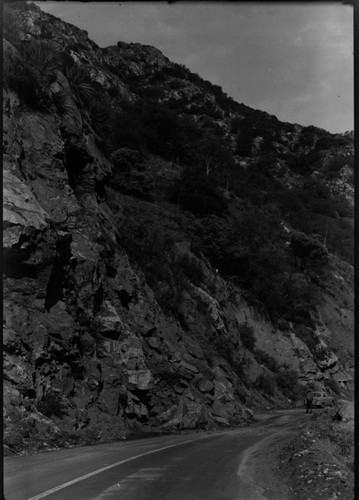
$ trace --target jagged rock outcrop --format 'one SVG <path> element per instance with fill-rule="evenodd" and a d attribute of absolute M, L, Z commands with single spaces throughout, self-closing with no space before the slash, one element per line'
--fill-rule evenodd
<path fill-rule="evenodd" d="M 280 370 L 296 369 L 301 383 L 315 380 L 321 387 L 326 379 L 335 379 L 343 388 L 352 386 L 352 280 L 350 264 L 342 263 L 341 275 L 332 274 L 330 289 L 320 290 L 325 299 L 300 325 L 286 318 L 274 322 L 266 310 L 250 301 L 241 283 L 219 271 L 208 255 L 195 249 L 195 233 L 184 232 L 183 223 L 196 227 L 196 217 L 168 203 L 167 189 L 183 175 L 182 160 L 173 161 L 152 152 L 144 156 L 128 147 L 109 152 L 104 145 L 105 133 L 100 136 L 91 102 L 79 94 L 64 73 L 66 68 L 53 68 L 41 91 L 47 107 L 38 105 L 39 94 L 24 97 L 6 73 L 3 99 L 4 151 L 4 371 L 5 443 L 13 452 L 40 442 L 45 434 L 48 444 L 114 439 L 132 432 L 207 428 L 240 424 L 250 420 L 256 407 L 288 403 L 289 394 L 275 385 L 263 385 L 263 380 L 273 379 Z M 62 50 L 93 80 L 78 80 L 91 96 L 97 83 L 115 110 L 123 100 L 132 102 L 139 98 L 128 82 L 129 75 L 144 78 L 145 70 L 178 73 L 184 81 L 189 72 L 173 64 L 155 48 L 123 43 L 102 50 L 89 40 L 86 33 L 44 13 L 33 5 L 16 11 L 19 40 L 10 33 L 4 47 L 4 61 L 22 60 L 28 44 L 40 41 L 51 51 Z M 216 125 L 230 135 L 230 118 L 251 109 L 234 103 L 226 119 L 215 92 L 208 92 L 207 99 L 222 116 Z M 296 151 L 302 127 L 294 126 L 291 135 L 282 133 L 281 149 Z M 203 95 L 203 88 L 193 76 L 186 87 L 186 100 Z M 244 210 L 239 195 L 227 195 L 232 205 L 231 217 Z M 260 154 L 264 141 L 262 136 L 253 134 L 251 155 Z M 281 182 L 293 185 L 296 175 L 286 166 Z M 255 160 L 242 154 L 240 162 L 247 168 Z M 176 98 L 170 85 L 164 100 Z M 131 164 L 137 176 L 130 188 L 120 182 L 133 182 Z M 160 229 L 168 226 L 171 238 Z"/>

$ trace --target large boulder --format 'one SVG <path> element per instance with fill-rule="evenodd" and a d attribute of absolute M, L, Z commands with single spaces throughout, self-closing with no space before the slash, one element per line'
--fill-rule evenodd
<path fill-rule="evenodd" d="M 203 405 L 194 401 L 191 401 L 185 398 L 180 398 L 178 405 L 175 405 L 165 412 L 158 416 L 159 420 L 163 422 L 161 427 L 165 430 L 192 429 L 199 427 L 204 427 L 208 424 L 209 418 L 208 412 Z"/>
<path fill-rule="evenodd" d="M 354 423 L 354 401 L 338 400 L 336 406 L 335 410 L 335 414 L 339 415 L 342 421 Z"/>

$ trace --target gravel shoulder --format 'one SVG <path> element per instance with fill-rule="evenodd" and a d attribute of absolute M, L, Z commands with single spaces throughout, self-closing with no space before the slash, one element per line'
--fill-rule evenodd
<path fill-rule="evenodd" d="M 354 429 L 352 420 L 333 422 L 331 414 L 320 411 L 315 413 L 308 421 L 295 430 L 276 434 L 259 449 L 252 454 L 247 465 L 247 472 L 251 478 L 251 482 L 261 488 L 261 500 L 354 500 Z"/>

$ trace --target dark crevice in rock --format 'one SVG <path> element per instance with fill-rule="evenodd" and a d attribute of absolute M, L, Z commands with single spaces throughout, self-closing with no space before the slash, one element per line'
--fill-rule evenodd
<path fill-rule="evenodd" d="M 100 309 L 103 303 L 104 299 L 104 290 L 102 285 L 100 285 L 96 292 L 95 291 L 93 302 L 94 304 L 93 309 L 93 313 L 95 316 Z"/>
<path fill-rule="evenodd" d="M 119 290 L 121 291 L 117 291 L 117 293 L 121 302 L 122 306 L 128 309 L 129 304 L 132 300 L 132 295 L 130 294 L 125 290 Z"/>
<path fill-rule="evenodd" d="M 66 267 L 69 262 L 71 255 L 71 249 L 70 245 L 72 240 L 72 235 L 66 235 L 57 241 L 56 245 L 57 253 L 46 290 L 45 304 L 45 308 L 48 312 L 63 296 L 63 285 L 67 272 Z"/>
<path fill-rule="evenodd" d="M 83 380 L 84 378 L 84 371 L 83 367 L 79 364 L 79 362 L 71 360 L 67 360 L 67 364 L 68 364 L 71 370 L 71 374 L 75 380 Z"/>
<path fill-rule="evenodd" d="M 50 356 L 49 354 L 45 354 L 35 360 L 35 365 L 34 363 L 35 370 L 39 368 L 45 364 L 45 363 L 49 362 L 50 358 Z M 35 384 L 35 380 L 34 379 L 33 383 L 34 381 L 34 385 Z"/>
<path fill-rule="evenodd" d="M 114 340 L 118 340 L 119 336 L 119 331 L 117 330 L 108 330 L 110 329 L 103 331 L 102 330 L 101 334 L 104 338 Z"/>
<path fill-rule="evenodd" d="M 35 266 L 28 264 L 24 262 L 27 256 L 24 251 L 18 250 L 14 250 L 4 249 L 3 254 L 3 273 L 8 277 L 18 279 L 26 277 L 29 278 L 37 278 L 37 270 Z"/>
<path fill-rule="evenodd" d="M 138 398 L 141 402 L 147 406 L 150 406 L 151 396 L 150 392 L 149 390 L 133 389 L 132 388 L 131 393 Z"/>
<path fill-rule="evenodd" d="M 107 277 L 111 278 L 115 278 L 117 274 L 117 270 L 115 268 L 108 264 L 106 264 L 106 271 Z"/>
<path fill-rule="evenodd" d="M 187 332 L 189 331 L 189 327 L 187 323 L 186 319 L 184 315 L 180 310 L 177 314 L 177 318 L 180 324 L 182 329 Z"/>
<path fill-rule="evenodd" d="M 27 176 L 24 170 L 23 162 L 26 158 L 25 153 L 23 148 L 21 146 L 21 149 L 17 164 L 18 164 L 19 170 L 22 175 L 24 179 L 27 179 Z"/>
<path fill-rule="evenodd" d="M 77 312 L 76 319 L 80 327 L 89 327 L 91 323 L 91 319 L 87 313 L 83 310 L 81 308 L 77 308 Z"/>
<path fill-rule="evenodd" d="M 68 147 L 66 151 L 66 161 L 65 166 L 68 174 L 69 184 L 73 189 L 77 187 L 81 181 L 83 177 L 82 171 L 87 167 L 91 160 L 90 156 L 78 145 L 73 145 Z"/>
<path fill-rule="evenodd" d="M 45 304 L 45 308 L 48 312 L 63 296 L 62 282 L 65 276 L 65 272 L 62 266 L 59 264 L 58 259 L 56 259 L 51 273 L 48 285 L 46 291 Z"/>
<path fill-rule="evenodd" d="M 143 336 L 148 337 L 155 335 L 157 331 L 157 329 L 154 325 L 154 327 L 152 327 L 148 330 L 145 332 L 144 332 Z"/>
<path fill-rule="evenodd" d="M 106 195 L 106 188 L 110 183 L 111 178 L 110 176 L 106 176 L 102 178 L 101 181 L 96 181 L 95 186 L 95 190 L 100 199 L 105 199 Z"/>
<path fill-rule="evenodd" d="M 322 373 L 327 371 L 327 370 L 335 368 L 337 365 L 337 361 L 333 361 L 333 362 L 324 366 L 320 365 L 319 364 L 319 368 Z"/>
<path fill-rule="evenodd" d="M 58 152 L 56 152 L 51 156 L 54 158 L 61 161 L 61 163 L 64 159 L 64 155 L 62 150 Z"/>
<path fill-rule="evenodd" d="M 27 388 L 22 391 L 23 398 L 24 397 L 28 397 L 30 399 L 36 399 L 36 392 L 35 390 L 30 388 Z"/>

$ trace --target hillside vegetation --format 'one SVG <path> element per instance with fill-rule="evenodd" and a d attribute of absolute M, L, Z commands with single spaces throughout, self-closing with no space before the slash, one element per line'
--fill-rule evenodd
<path fill-rule="evenodd" d="M 47 445 L 107 440 L 138 433 L 235 425 L 249 420 L 255 409 L 300 403 L 307 382 L 336 395 L 351 396 L 353 361 L 353 133 L 333 134 L 321 129 L 281 122 L 274 116 L 234 101 L 215 85 L 166 58 L 156 47 L 122 43 L 101 50 L 83 31 L 39 10 L 34 4 L 14 3 L 4 5 L 4 317 L 5 443 L 9 452 L 40 446 L 45 432 Z"/>

